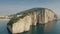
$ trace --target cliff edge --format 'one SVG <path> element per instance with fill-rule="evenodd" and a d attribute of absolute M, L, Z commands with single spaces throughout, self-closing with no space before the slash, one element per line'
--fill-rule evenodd
<path fill-rule="evenodd" d="M 31 24 L 32 25 L 36 26 L 38 24 L 36 23 L 43 24 L 48 23 L 48 22 L 56 20 L 57 18 L 56 14 L 51 10 L 46 8 L 34 8 L 29 10 L 28 10 L 18 13 L 11 19 L 7 25 L 8 27 L 7 28 L 13 33 L 21 33 L 25 31 L 29 31 L 30 29 Z"/>

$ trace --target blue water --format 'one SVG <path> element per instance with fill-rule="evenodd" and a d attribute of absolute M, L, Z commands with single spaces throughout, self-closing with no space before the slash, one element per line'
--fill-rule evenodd
<path fill-rule="evenodd" d="M 9 34 L 7 28 L 6 29 L 7 23 L 8 22 L 4 20 L 0 20 L 0 34 Z"/>
<path fill-rule="evenodd" d="M 45 24 L 41 25 L 43 24 L 39 24 L 36 26 L 31 26 L 30 31 L 21 33 L 19 34 L 60 34 L 60 21 L 56 21 L 49 23 Z M 5 20 L 0 20 L 0 34 L 10 34 L 7 29 L 7 21 Z"/>

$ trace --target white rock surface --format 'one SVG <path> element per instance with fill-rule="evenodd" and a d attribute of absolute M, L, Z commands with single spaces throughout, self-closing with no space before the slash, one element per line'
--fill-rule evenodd
<path fill-rule="evenodd" d="M 18 21 L 18 22 L 13 24 L 12 31 L 12 33 L 20 33 L 24 32 L 24 27 L 25 25 L 23 21 L 22 20 Z"/>
<path fill-rule="evenodd" d="M 12 29 L 12 33 L 21 33 L 25 31 L 29 31 L 30 30 L 30 26 L 33 25 L 35 26 L 37 23 L 37 22 L 41 24 L 49 23 L 47 22 L 49 21 L 53 21 L 55 19 L 54 15 L 55 14 L 50 11 L 46 9 L 44 14 L 44 12 L 41 13 L 41 14 L 38 12 L 34 12 L 33 14 L 31 13 L 30 15 L 26 15 L 24 18 L 20 18 L 20 20 L 19 20 L 15 23 L 13 24 Z M 20 17 L 22 15 L 17 15 L 17 17 Z"/>
<path fill-rule="evenodd" d="M 28 16 L 24 17 L 24 18 L 19 20 L 18 22 L 13 24 L 12 33 L 21 33 L 25 31 L 29 31 L 30 30 L 31 22 L 31 17 Z"/>

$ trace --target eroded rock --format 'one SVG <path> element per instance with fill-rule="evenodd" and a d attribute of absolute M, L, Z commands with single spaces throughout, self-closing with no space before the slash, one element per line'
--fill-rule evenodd
<path fill-rule="evenodd" d="M 27 10 L 27 11 L 16 14 L 16 16 L 15 16 L 11 19 L 7 25 L 9 30 L 11 30 L 12 33 L 21 33 L 25 31 L 29 31 L 31 26 L 33 25 L 36 26 L 38 24 L 36 23 L 43 24 L 50 22 L 48 21 L 52 21 L 56 20 L 57 16 L 56 15 L 52 10 L 45 8 L 32 8 L 34 9 Z"/>

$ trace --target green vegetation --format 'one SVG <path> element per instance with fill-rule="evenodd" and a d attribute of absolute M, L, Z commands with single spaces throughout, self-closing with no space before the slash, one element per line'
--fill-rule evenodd
<path fill-rule="evenodd" d="M 38 12 L 39 14 L 39 11 L 41 15 L 42 12 L 40 12 L 46 8 L 34 8 L 29 10 L 28 10 L 20 12 L 21 13 L 14 14 L 12 19 L 9 21 L 10 22 L 7 24 L 12 26 L 12 24 L 17 22 L 18 20 L 22 19 L 26 16 L 29 15 L 33 15 L 35 13 L 33 12 Z M 17 16 L 17 15 L 23 15 L 18 17 Z"/>

